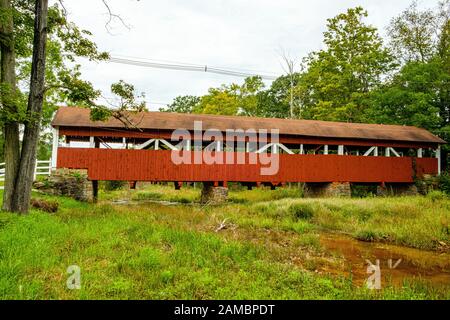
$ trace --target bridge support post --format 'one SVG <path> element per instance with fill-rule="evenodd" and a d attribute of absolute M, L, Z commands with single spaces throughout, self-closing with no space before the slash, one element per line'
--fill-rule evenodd
<path fill-rule="evenodd" d="M 92 196 L 92 200 L 95 204 L 98 200 L 98 180 L 92 180 L 92 192 L 93 198 Z"/>
<path fill-rule="evenodd" d="M 206 204 L 219 204 L 227 201 L 228 195 L 228 188 L 224 186 L 217 186 L 213 183 L 209 182 L 204 182 L 203 184 L 203 188 L 201 194 L 201 203 Z"/>
<path fill-rule="evenodd" d="M 351 193 L 350 182 L 332 182 L 330 183 L 305 183 L 305 196 L 308 197 L 350 197 Z"/>

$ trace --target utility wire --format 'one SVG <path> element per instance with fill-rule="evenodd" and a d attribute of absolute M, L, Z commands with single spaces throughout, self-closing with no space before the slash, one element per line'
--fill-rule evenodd
<path fill-rule="evenodd" d="M 241 77 L 259 76 L 263 79 L 268 80 L 274 80 L 278 77 L 265 74 L 258 74 L 256 71 L 255 73 L 243 72 L 227 69 L 215 67 L 204 65 L 200 65 L 176 63 L 166 63 L 158 62 L 142 61 L 131 59 L 115 57 L 111 56 L 108 61 L 114 63 L 154 68 L 167 69 L 185 71 L 207 72 L 212 73 L 232 76 Z"/>

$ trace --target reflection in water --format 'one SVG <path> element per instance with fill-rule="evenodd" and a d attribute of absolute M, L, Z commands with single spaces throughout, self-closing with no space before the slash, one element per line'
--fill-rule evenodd
<path fill-rule="evenodd" d="M 398 286 L 402 284 L 405 279 L 422 279 L 438 287 L 450 286 L 450 254 L 426 251 L 412 248 L 398 246 L 381 243 L 376 243 L 364 242 L 356 240 L 347 236 L 331 234 L 321 234 L 320 240 L 321 244 L 326 250 L 345 258 L 345 266 L 340 270 L 324 267 L 321 271 L 333 274 L 347 276 L 352 275 L 354 284 L 363 286 L 370 274 L 367 273 L 368 261 L 374 265 L 379 261 L 381 276 L 381 285 L 392 284 Z"/>

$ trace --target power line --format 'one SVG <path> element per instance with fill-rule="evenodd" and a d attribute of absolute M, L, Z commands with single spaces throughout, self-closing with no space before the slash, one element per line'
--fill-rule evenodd
<path fill-rule="evenodd" d="M 130 65 L 145 67 L 165 69 L 184 71 L 206 72 L 225 75 L 240 77 L 244 77 L 259 76 L 263 79 L 268 80 L 273 80 L 277 79 L 277 76 L 272 76 L 267 74 L 263 74 L 256 72 L 251 73 L 216 67 L 204 65 L 199 65 L 183 63 L 169 63 L 145 61 L 116 57 L 111 56 L 108 60 L 108 62 Z"/>
<path fill-rule="evenodd" d="M 137 57 L 138 56 L 120 55 L 114 55 L 116 59 L 117 58 L 121 58 L 133 60 L 144 61 L 163 63 L 173 64 L 177 64 L 195 66 L 199 66 L 204 67 L 204 65 L 196 63 L 189 63 L 181 61 L 157 59 Z M 246 72 L 253 74 L 263 74 L 271 76 L 278 76 L 278 72 L 251 69 L 241 68 L 233 68 L 224 66 L 220 66 L 216 65 L 215 67 L 218 68 L 225 69 L 233 71 Z"/>

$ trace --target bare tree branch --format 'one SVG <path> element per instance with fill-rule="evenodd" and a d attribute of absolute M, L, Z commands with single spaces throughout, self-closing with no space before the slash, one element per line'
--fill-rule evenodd
<path fill-rule="evenodd" d="M 64 16 L 67 16 L 67 12 L 68 12 L 66 9 L 66 8 L 63 3 L 63 0 L 58 0 L 58 1 L 62 8 Z"/>
<path fill-rule="evenodd" d="M 115 19 L 119 20 L 124 27 L 128 29 L 130 29 L 130 26 L 126 24 L 122 17 L 120 15 L 113 13 L 111 9 L 106 0 L 102 0 L 102 1 L 108 12 L 109 18 L 105 25 L 105 27 L 109 34 L 110 33 L 111 33 L 110 29 L 110 25 L 114 19 Z"/>
<path fill-rule="evenodd" d="M 295 66 L 296 62 L 285 50 L 281 48 L 279 53 L 283 61 L 281 65 L 285 73 L 289 76 L 290 82 L 290 103 L 289 101 L 290 109 L 290 118 L 294 118 L 294 99 L 293 92 L 294 86 Z"/>

